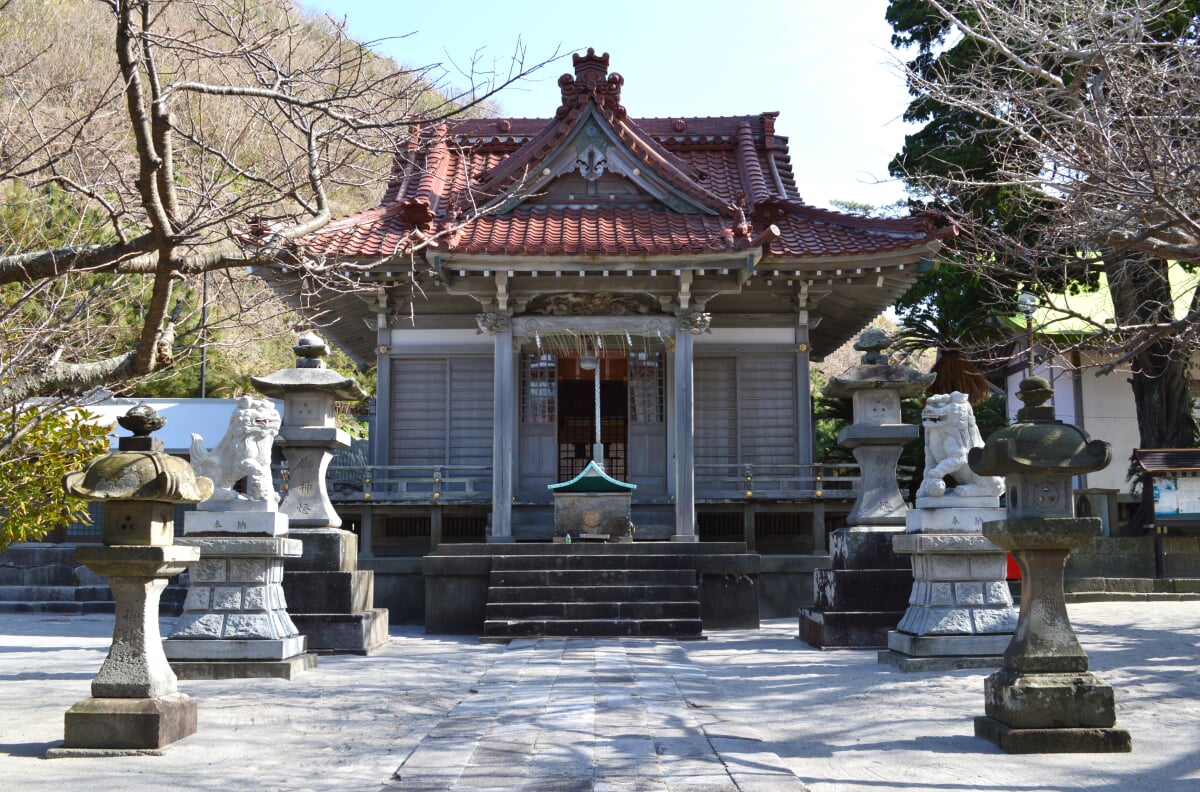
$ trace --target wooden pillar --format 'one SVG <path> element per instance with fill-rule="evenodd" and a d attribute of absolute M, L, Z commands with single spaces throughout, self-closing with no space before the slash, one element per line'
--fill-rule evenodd
<path fill-rule="evenodd" d="M 373 550 L 373 521 L 374 511 L 371 506 L 364 506 L 360 513 L 359 532 L 359 539 L 358 546 L 360 559 L 371 559 L 375 558 Z"/>
<path fill-rule="evenodd" d="M 372 428 L 372 453 L 371 464 L 377 467 L 383 467 L 391 464 L 391 436 L 393 405 L 392 382 L 391 332 L 386 314 L 380 313 L 377 317 L 377 367 L 375 409 L 375 422 Z M 372 477 L 380 477 L 379 472 Z"/>
<path fill-rule="evenodd" d="M 512 531 L 513 455 L 515 427 L 514 395 L 515 367 L 511 319 L 507 315 L 489 312 L 479 317 L 479 327 L 494 337 L 494 346 L 493 483 L 493 496 L 492 517 L 488 542 L 512 542 Z"/>
<path fill-rule="evenodd" d="M 694 335 L 707 329 L 710 318 L 707 313 L 692 311 L 679 314 L 675 333 L 674 372 L 675 416 L 675 528 L 674 541 L 697 542 L 695 512 L 693 341 Z"/>
<path fill-rule="evenodd" d="M 818 554 L 822 554 L 827 552 L 825 521 L 826 520 L 824 503 L 818 501 L 813 504 L 811 527 L 813 546 L 813 553 Z"/>
<path fill-rule="evenodd" d="M 797 425 L 799 429 L 797 438 L 798 464 L 807 466 L 813 463 L 814 427 L 812 417 L 811 385 L 810 376 L 810 349 L 808 311 L 802 307 L 799 312 L 795 333 L 796 348 L 797 406 Z"/>
<path fill-rule="evenodd" d="M 442 542 L 443 532 L 443 511 L 440 506 L 436 505 L 431 509 L 430 520 L 430 550 L 435 551 Z"/>

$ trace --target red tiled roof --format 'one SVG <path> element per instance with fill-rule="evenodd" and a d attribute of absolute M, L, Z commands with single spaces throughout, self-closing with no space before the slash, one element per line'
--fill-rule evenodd
<path fill-rule="evenodd" d="M 619 101 L 623 78 L 607 71 L 608 57 L 589 53 L 574 56 L 576 74 L 560 78 L 562 101 L 553 119 L 463 119 L 423 133 L 424 144 L 398 154 L 393 180 L 381 206 L 331 223 L 301 242 L 307 252 L 346 258 L 367 258 L 390 255 L 403 250 L 414 234 L 420 239 L 438 233 L 441 255 L 556 256 L 661 256 L 707 253 L 732 247 L 743 248 L 773 223 L 781 232 L 764 253 L 778 259 L 871 255 L 918 247 L 950 233 L 923 217 L 880 221 L 803 205 L 796 190 L 785 138 L 775 135 L 775 112 L 745 117 L 722 117 L 629 119 Z M 540 201 L 519 198 L 497 209 L 497 203 L 542 173 L 542 165 L 568 142 L 585 117 L 598 117 L 629 157 L 693 211 L 670 208 L 649 195 L 596 196 Z"/>

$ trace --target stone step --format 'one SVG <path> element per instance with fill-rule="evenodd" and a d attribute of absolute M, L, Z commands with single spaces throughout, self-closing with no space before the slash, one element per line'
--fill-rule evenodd
<path fill-rule="evenodd" d="M 500 638 L 584 636 L 593 637 L 643 637 L 702 638 L 702 627 L 700 618 L 692 619 L 634 619 L 578 620 L 565 619 L 490 621 L 484 623 L 484 636 Z"/>
<path fill-rule="evenodd" d="M 747 550 L 745 542 L 674 542 L 656 541 L 638 542 L 629 543 L 576 542 L 571 544 L 548 544 L 544 542 L 515 543 L 500 545 L 489 543 L 442 543 L 433 555 L 440 556 L 455 556 L 476 555 L 492 557 L 530 555 L 574 556 L 587 555 L 616 555 L 621 556 L 644 555 L 677 555 L 690 556 L 744 554 Z"/>
<path fill-rule="evenodd" d="M 887 633 L 894 629 L 904 615 L 905 610 L 883 611 L 822 611 L 815 609 L 804 609 L 800 611 L 799 626 L 799 638 L 815 648 L 834 649 L 887 649 Z"/>
<path fill-rule="evenodd" d="M 621 585 L 696 585 L 696 574 L 693 569 L 626 569 L 528 570 L 498 571 L 493 569 L 489 579 L 491 586 L 498 587 L 542 586 Z"/>
<path fill-rule="evenodd" d="M 576 586 L 561 586 L 511 587 L 494 586 L 489 588 L 488 597 L 489 602 L 637 602 L 660 601 L 687 601 L 698 600 L 698 588 L 694 585 L 656 585 L 634 586 L 624 585 L 596 586 L 580 585 Z"/>
<path fill-rule="evenodd" d="M 603 619 L 700 619 L 700 605 L 697 600 L 685 601 L 605 602 L 493 602 L 486 605 L 486 620 L 563 619 L 574 620 Z"/>
<path fill-rule="evenodd" d="M 81 586 L 76 587 L 76 599 L 82 602 L 105 601 L 113 601 L 113 596 L 109 585 Z M 176 595 L 169 586 L 161 595 L 162 599 L 168 601 L 174 601 Z M 181 594 L 187 591 L 181 587 L 175 587 Z"/>
<path fill-rule="evenodd" d="M 497 555 L 492 559 L 492 571 L 543 570 L 588 570 L 611 569 L 694 569 L 695 563 L 692 557 L 683 555 L 674 556 L 657 554 L 619 555 L 584 554 L 559 554 L 555 555 Z"/>
<path fill-rule="evenodd" d="M 331 571 L 311 572 L 289 571 L 283 576 L 282 587 L 290 613 L 359 613 L 372 609 L 374 598 L 374 572 L 369 570 L 356 570 L 349 572 Z"/>
<path fill-rule="evenodd" d="M 76 615 L 99 614 L 113 614 L 115 610 L 115 601 L 110 600 L 62 601 L 0 601 L 0 613 L 19 614 L 65 614 Z M 159 612 L 161 616 L 177 616 L 181 610 L 178 603 L 160 601 Z"/>
<path fill-rule="evenodd" d="M 84 606 L 93 603 L 83 603 L 72 601 L 0 601 L 0 613 L 13 614 L 67 614 L 78 615 L 84 613 Z"/>
<path fill-rule="evenodd" d="M 0 601 L 51 602 L 68 602 L 76 600 L 77 589 L 74 585 L 52 586 L 0 585 Z"/>

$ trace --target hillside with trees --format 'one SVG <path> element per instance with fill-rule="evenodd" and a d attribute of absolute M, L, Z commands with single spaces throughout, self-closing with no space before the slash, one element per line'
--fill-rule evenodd
<path fill-rule="evenodd" d="M 15 475 L 14 461 L 48 409 L 85 400 L 96 389 L 191 393 L 202 340 L 218 362 L 223 349 L 249 374 L 278 366 L 254 359 L 264 337 L 291 336 L 296 306 L 319 318 L 316 287 L 363 290 L 357 267 L 304 257 L 290 243 L 350 209 L 372 204 L 382 192 L 394 153 L 409 151 L 415 127 L 468 111 L 529 71 L 518 52 L 508 73 L 494 74 L 459 95 L 444 96 L 422 68 L 403 68 L 348 37 L 340 23 L 306 14 L 287 0 L 0 0 L 0 407 L 10 418 L 0 442 L 0 475 Z M 304 288 L 280 301 L 247 274 L 277 268 L 302 272 Z M 236 390 L 243 370 L 217 365 L 210 394 Z M 392 258 L 415 267 L 414 250 L 395 250 Z M 20 409 L 33 396 L 43 400 L 39 412 Z"/>

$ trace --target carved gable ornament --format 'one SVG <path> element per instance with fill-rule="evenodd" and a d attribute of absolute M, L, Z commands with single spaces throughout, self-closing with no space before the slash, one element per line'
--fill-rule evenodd
<path fill-rule="evenodd" d="M 605 292 L 596 293 L 558 293 L 539 296 L 529 303 L 528 313 L 556 316 L 602 315 L 609 316 L 647 314 L 657 307 L 657 301 L 646 295 Z"/>

